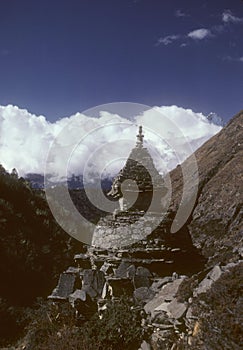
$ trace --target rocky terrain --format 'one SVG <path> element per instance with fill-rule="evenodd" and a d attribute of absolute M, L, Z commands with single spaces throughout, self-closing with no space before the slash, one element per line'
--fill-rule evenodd
<path fill-rule="evenodd" d="M 199 189 L 197 201 L 192 214 L 188 222 L 189 231 L 194 245 L 202 250 L 203 255 L 209 259 L 208 264 L 231 261 L 230 259 L 237 259 L 242 253 L 242 205 L 243 199 L 242 186 L 243 162 L 242 164 L 243 152 L 243 112 L 240 112 L 217 134 L 196 151 L 195 154 L 198 164 L 199 176 Z M 171 172 L 171 177 L 173 185 L 173 208 L 175 211 L 179 204 L 183 183 L 179 165 L 176 169 Z"/>

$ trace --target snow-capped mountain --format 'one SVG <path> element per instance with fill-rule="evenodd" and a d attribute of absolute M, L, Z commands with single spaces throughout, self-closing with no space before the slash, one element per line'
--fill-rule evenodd
<path fill-rule="evenodd" d="M 208 121 L 213 124 L 216 125 L 224 127 L 223 126 L 225 125 L 223 119 L 216 113 L 211 112 L 207 117 Z"/>

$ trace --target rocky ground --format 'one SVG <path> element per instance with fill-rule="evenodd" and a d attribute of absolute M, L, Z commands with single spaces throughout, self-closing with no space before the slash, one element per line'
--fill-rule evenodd
<path fill-rule="evenodd" d="M 237 259 L 242 253 L 242 205 L 243 201 L 242 184 L 243 165 L 242 161 L 243 155 L 243 112 L 239 112 L 218 134 L 213 137 L 194 153 L 198 163 L 199 175 L 199 188 L 198 197 L 191 217 L 188 222 L 188 228 L 194 245 L 202 250 L 203 255 L 208 259 L 208 266 L 218 263 L 230 261 L 230 259 Z M 183 185 L 183 180 L 181 174 L 180 167 L 178 167 L 170 173 L 173 185 L 173 208 L 177 209 L 179 204 Z"/>

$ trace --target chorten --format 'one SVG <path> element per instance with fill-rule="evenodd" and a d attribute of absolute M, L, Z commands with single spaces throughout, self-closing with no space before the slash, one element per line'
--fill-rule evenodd
<path fill-rule="evenodd" d="M 131 150 L 130 154 L 125 164 L 113 181 L 112 188 L 108 195 L 113 198 L 119 200 L 120 208 L 121 211 L 143 211 L 162 212 L 161 202 L 162 198 L 166 191 L 163 179 L 157 170 L 154 165 L 153 160 L 146 147 L 144 147 L 144 138 L 142 126 L 139 126 L 139 130 L 135 147 Z"/>

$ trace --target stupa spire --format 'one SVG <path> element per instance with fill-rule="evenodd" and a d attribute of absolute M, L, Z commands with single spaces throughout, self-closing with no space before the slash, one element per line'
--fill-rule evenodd
<path fill-rule="evenodd" d="M 139 132 L 137 136 L 137 140 L 136 147 L 141 148 L 143 147 L 143 140 L 144 136 L 142 130 L 142 126 L 139 126 Z"/>

